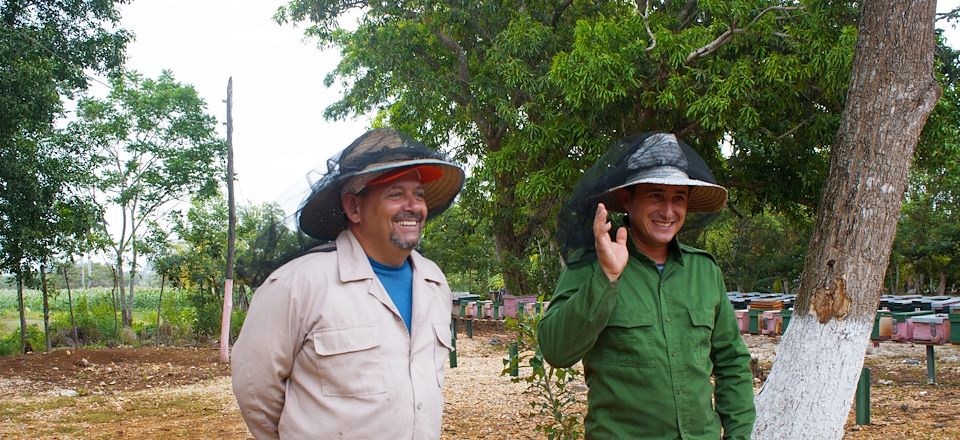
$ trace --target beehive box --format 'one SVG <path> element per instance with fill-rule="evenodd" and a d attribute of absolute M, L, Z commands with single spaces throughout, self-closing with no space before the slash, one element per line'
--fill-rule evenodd
<path fill-rule="evenodd" d="M 896 342 L 908 342 L 912 340 L 912 323 L 910 319 L 917 316 L 929 315 L 933 313 L 932 311 L 913 311 L 911 312 L 896 312 L 892 313 L 893 321 L 893 325 L 891 339 Z"/>
<path fill-rule="evenodd" d="M 763 311 L 760 318 L 761 319 L 760 332 L 762 335 L 773 336 L 779 334 L 781 319 L 780 310 Z"/>
<path fill-rule="evenodd" d="M 915 342 L 942 344 L 947 342 L 950 337 L 950 324 L 949 315 L 945 314 L 933 314 L 927 315 L 917 316 L 910 318 L 912 326 L 912 335 L 911 340 Z"/>

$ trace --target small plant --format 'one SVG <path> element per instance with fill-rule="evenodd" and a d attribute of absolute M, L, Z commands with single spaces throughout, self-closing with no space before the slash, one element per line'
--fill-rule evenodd
<path fill-rule="evenodd" d="M 539 349 L 537 334 L 537 325 L 543 314 L 537 312 L 533 317 L 521 316 L 519 320 L 507 318 L 505 326 L 518 332 L 517 350 L 518 355 L 504 360 L 504 369 L 500 376 L 510 375 L 512 371 L 517 371 L 517 377 L 512 378 L 513 382 L 524 382 L 528 384 L 525 392 L 534 399 L 529 403 L 537 418 L 536 429 L 545 434 L 548 439 L 556 439 L 571 440 L 583 438 L 584 434 L 580 414 L 574 409 L 578 402 L 576 392 L 571 387 L 572 383 L 582 374 L 574 368 L 556 368 L 545 362 Z"/>

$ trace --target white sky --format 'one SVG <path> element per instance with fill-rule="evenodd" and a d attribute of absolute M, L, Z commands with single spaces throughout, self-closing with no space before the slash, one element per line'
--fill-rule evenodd
<path fill-rule="evenodd" d="M 256 1 L 193 0 L 136 0 L 121 8 L 121 27 L 133 32 L 137 38 L 127 48 L 127 67 L 154 78 L 164 69 L 171 69 L 177 81 L 193 85 L 221 124 L 220 133 L 225 138 L 227 80 L 233 76 L 233 137 L 237 204 L 276 202 L 290 214 L 296 209 L 308 190 L 307 174 L 315 169 L 324 173 L 326 160 L 368 129 L 369 119 L 334 122 L 324 121 L 322 111 L 340 97 L 340 89 L 323 87 L 322 79 L 336 66 L 340 55 L 333 49 L 321 51 L 311 42 L 303 40 L 303 27 L 276 24 L 271 17 L 283 0 Z"/>
<path fill-rule="evenodd" d="M 334 50 L 319 51 L 314 44 L 303 39 L 303 29 L 275 23 L 271 17 L 284 0 L 253 1 L 201 0 L 136 0 L 122 8 L 122 27 L 135 33 L 137 39 L 127 47 L 128 67 L 155 79 L 163 69 L 170 69 L 178 81 L 193 85 L 208 104 L 208 112 L 225 124 L 227 79 L 233 76 L 233 136 L 237 200 L 239 204 L 276 202 L 290 214 L 296 209 L 308 190 L 307 176 L 312 170 L 325 171 L 325 160 L 368 129 L 370 119 L 328 122 L 322 118 L 322 110 L 339 99 L 340 89 L 323 87 L 322 80 L 336 65 L 340 55 Z M 947 11 L 960 4 L 960 0 L 939 0 L 938 11 Z M 960 42 L 956 30 L 948 28 L 949 42 L 955 48 Z M 219 129 L 225 137 L 225 127 Z"/>

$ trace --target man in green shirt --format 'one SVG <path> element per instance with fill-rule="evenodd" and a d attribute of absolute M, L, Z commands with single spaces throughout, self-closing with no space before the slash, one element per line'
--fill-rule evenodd
<path fill-rule="evenodd" d="M 741 338 L 719 267 L 709 253 L 678 243 L 676 236 L 689 212 L 717 212 L 726 205 L 727 190 L 715 184 L 708 168 L 692 149 L 669 133 L 647 133 L 627 138 L 613 145 L 604 157 L 586 173 L 560 217 L 558 237 L 564 245 L 567 264 L 548 309 L 538 328 L 540 350 L 551 366 L 569 367 L 582 359 L 589 392 L 585 428 L 588 439 L 749 439 L 755 416 L 750 356 Z M 614 229 L 607 219 L 609 211 L 627 213 L 626 227 Z"/>

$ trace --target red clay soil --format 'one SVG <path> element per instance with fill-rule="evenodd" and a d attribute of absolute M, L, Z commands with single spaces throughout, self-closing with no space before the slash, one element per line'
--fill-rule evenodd
<path fill-rule="evenodd" d="M 30 353 L 25 355 L 0 357 L 0 377 L 8 379 L 19 378 L 30 382 L 30 386 L 39 391 L 56 388 L 77 390 L 80 394 L 112 390 L 132 391 L 161 386 L 175 386 L 193 384 L 212 378 L 231 375 L 229 365 L 219 362 L 218 350 L 207 348 L 103 348 L 99 349 L 57 349 L 47 353 Z"/>

